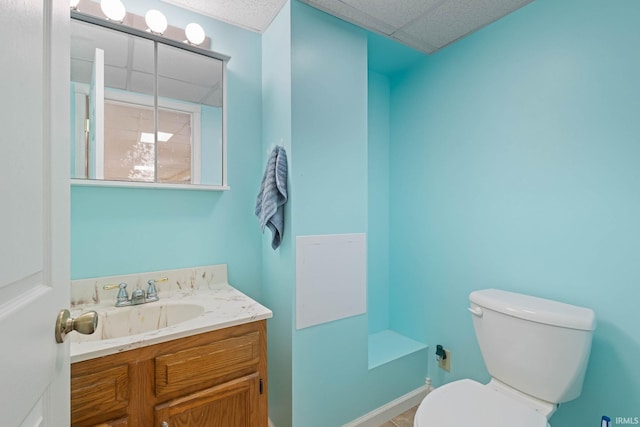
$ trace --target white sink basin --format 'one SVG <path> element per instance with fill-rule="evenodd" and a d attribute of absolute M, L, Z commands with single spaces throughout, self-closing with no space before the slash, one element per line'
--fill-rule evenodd
<path fill-rule="evenodd" d="M 92 335 L 71 334 L 72 341 L 77 343 L 103 340 L 141 334 L 163 329 L 198 317 L 204 313 L 204 308 L 198 304 L 176 303 L 160 303 L 156 302 L 126 307 L 113 308 L 103 311 L 98 311 L 98 325 L 96 330 Z"/>

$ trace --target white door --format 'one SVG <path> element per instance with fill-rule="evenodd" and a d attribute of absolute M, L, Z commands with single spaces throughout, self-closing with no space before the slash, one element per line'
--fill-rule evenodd
<path fill-rule="evenodd" d="M 69 425 L 69 344 L 55 344 L 54 325 L 59 310 L 69 306 L 69 96 L 69 0 L 0 0 L 0 180 L 0 425 L 4 427 L 41 426 L 61 427 Z"/>

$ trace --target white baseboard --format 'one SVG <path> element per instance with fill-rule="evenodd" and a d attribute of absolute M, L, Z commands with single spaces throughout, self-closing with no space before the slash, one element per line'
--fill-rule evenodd
<path fill-rule="evenodd" d="M 343 427 L 377 427 L 415 406 L 419 405 L 424 398 L 432 389 L 429 385 L 424 385 L 376 409 L 342 426 Z"/>
<path fill-rule="evenodd" d="M 376 409 L 342 426 L 343 427 L 378 427 L 386 422 L 408 410 L 415 406 L 419 405 L 426 395 L 434 389 L 430 386 L 424 385 Z M 268 420 L 268 427 L 276 427 L 270 418 Z"/>

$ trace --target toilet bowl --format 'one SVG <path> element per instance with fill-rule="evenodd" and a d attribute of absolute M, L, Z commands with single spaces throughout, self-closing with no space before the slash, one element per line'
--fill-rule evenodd
<path fill-rule="evenodd" d="M 487 426 L 496 427 L 549 427 L 547 417 L 532 408 L 485 385 L 469 379 L 464 379 L 447 384 L 432 391 L 421 403 L 415 415 L 414 427 L 448 426 L 473 427 Z"/>
<path fill-rule="evenodd" d="M 437 388 L 427 395 L 419 406 L 414 419 L 414 427 L 550 427 L 549 420 L 560 403 L 575 399 L 580 395 L 590 351 L 593 332 L 595 328 L 595 316 L 592 310 L 545 299 L 494 289 L 471 292 L 469 310 L 472 314 L 475 332 L 485 364 L 492 378 L 487 385 L 468 379 L 458 380 Z"/>

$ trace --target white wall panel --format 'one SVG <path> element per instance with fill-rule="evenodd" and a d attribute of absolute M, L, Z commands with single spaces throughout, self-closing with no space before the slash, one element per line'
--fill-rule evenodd
<path fill-rule="evenodd" d="M 366 313 L 366 234 L 355 234 L 296 236 L 296 328 L 300 329 L 344 318 Z"/>

